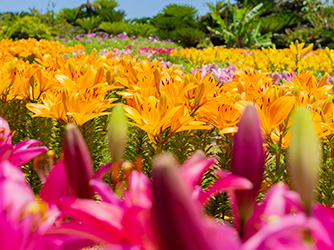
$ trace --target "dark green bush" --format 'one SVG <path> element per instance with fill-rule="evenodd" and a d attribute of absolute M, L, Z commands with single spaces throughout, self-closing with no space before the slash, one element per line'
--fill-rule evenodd
<path fill-rule="evenodd" d="M 176 30 L 172 32 L 172 37 L 182 45 L 186 47 L 195 47 L 204 39 L 205 35 L 205 33 L 200 30 L 196 28 L 179 28 L 181 29 L 176 29 Z"/>
<path fill-rule="evenodd" d="M 197 24 L 196 19 L 197 15 L 197 11 L 194 7 L 187 5 L 183 5 L 171 4 L 166 6 L 165 6 L 161 13 L 159 13 L 151 19 L 151 23 L 156 27 L 157 31 L 157 35 L 162 39 L 171 39 L 175 40 L 172 33 L 177 29 L 186 28 L 197 28 Z"/>

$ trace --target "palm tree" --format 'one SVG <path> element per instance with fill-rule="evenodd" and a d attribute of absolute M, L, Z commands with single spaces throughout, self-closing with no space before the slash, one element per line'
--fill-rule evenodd
<path fill-rule="evenodd" d="M 90 3 L 90 1 L 88 0 L 87 1 L 86 3 L 81 5 L 78 7 L 77 8 L 79 11 L 83 9 L 83 8 L 87 8 L 86 9 L 87 14 L 90 14 L 93 10 L 94 9 L 101 9 L 101 6 L 98 4 Z"/>

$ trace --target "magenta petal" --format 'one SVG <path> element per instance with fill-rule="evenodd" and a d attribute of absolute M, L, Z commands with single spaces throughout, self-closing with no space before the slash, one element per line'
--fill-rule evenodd
<path fill-rule="evenodd" d="M 18 166 L 18 167 L 21 166 L 31 160 L 37 156 L 46 152 L 47 151 L 47 147 L 42 146 L 40 147 L 29 148 L 23 149 L 19 148 L 15 148 L 16 144 L 9 158 L 13 165 Z"/>
<path fill-rule="evenodd" d="M 126 232 L 127 242 L 133 243 L 137 245 L 142 249 L 155 249 L 157 245 L 156 244 L 155 236 L 153 231 L 151 217 L 151 211 L 152 210 L 134 206 L 125 211 L 122 223 L 124 227 L 124 231 Z"/>
<path fill-rule="evenodd" d="M 161 249 L 193 249 L 191 250 L 213 249 L 211 243 L 208 239 L 203 226 L 204 221 L 201 217 L 201 213 L 199 207 L 191 199 L 191 191 L 189 186 L 185 184 L 178 173 L 176 160 L 169 154 L 162 154 L 155 158 L 153 165 L 153 183 L 152 187 L 153 193 L 153 213 L 156 230 L 158 236 L 158 240 Z"/>
<path fill-rule="evenodd" d="M 254 203 L 256 200 L 262 182 L 264 169 L 264 158 L 263 141 L 259 117 L 256 108 L 253 106 L 247 106 L 242 116 L 238 125 L 238 131 L 235 136 L 233 150 L 231 168 L 233 174 L 249 179 L 253 185 L 253 188 L 249 190 L 237 190 L 235 193 L 239 218 L 244 222 L 252 213 Z"/>
<path fill-rule="evenodd" d="M 214 249 L 221 249 L 236 250 L 240 250 L 241 245 L 241 241 L 240 240 L 236 230 L 229 226 L 208 218 L 207 222 L 205 226 L 205 231 L 209 238 L 211 243 L 212 244 Z"/>
<path fill-rule="evenodd" d="M 70 186 L 69 182 L 67 178 L 64 162 L 62 161 L 57 162 L 50 172 L 46 180 L 41 189 L 40 195 L 43 200 L 49 203 L 56 203 L 60 197 L 75 197 L 73 191 Z M 61 179 L 61 185 L 58 184 Z"/>
<path fill-rule="evenodd" d="M 11 140 L 9 124 L 8 123 L 4 118 L 0 117 L 0 146 L 2 146 L 6 144 L 11 144 Z"/>
<path fill-rule="evenodd" d="M 14 145 L 14 149 L 18 151 L 28 149 L 26 148 L 30 148 L 41 144 L 41 142 L 37 140 L 33 139 L 29 139 L 29 140 L 22 141 L 17 143 L 17 144 Z"/>
<path fill-rule="evenodd" d="M 102 201 L 108 203 L 121 207 L 123 206 L 120 197 L 115 194 L 115 193 L 111 191 L 110 186 L 104 182 L 99 180 L 92 179 L 90 182 L 90 184 L 95 192 L 101 197 Z"/>
<path fill-rule="evenodd" d="M 290 191 L 286 185 L 282 183 L 279 183 L 272 186 L 267 193 L 263 201 L 260 205 L 255 206 L 253 214 L 247 222 L 244 238 L 245 240 L 249 238 L 265 225 L 268 224 L 269 218 L 272 218 L 274 216 L 283 217 L 291 213 L 299 212 L 303 211 L 300 198 L 296 192 Z"/>
<path fill-rule="evenodd" d="M 112 165 L 112 163 L 108 163 L 102 166 L 97 170 L 93 176 L 93 179 L 102 179 L 112 168 L 113 163 Z"/>
<path fill-rule="evenodd" d="M 29 202 L 34 201 L 34 195 L 31 189 L 27 183 L 24 176 L 22 171 L 17 168 L 7 161 L 0 161 L 0 198 L 1 196 L 0 203 L 0 211 L 4 211 L 8 210 L 15 215 L 17 212 L 19 210 Z"/>
<path fill-rule="evenodd" d="M 206 190 L 200 193 L 199 197 L 199 201 L 204 204 L 206 202 L 213 196 L 222 191 L 231 192 L 235 190 L 245 190 L 250 189 L 253 187 L 252 183 L 248 180 L 242 177 L 235 176 L 231 174 L 230 174 L 218 179 L 214 182 L 212 186 L 211 186 Z"/>
<path fill-rule="evenodd" d="M 78 198 L 92 198 L 94 194 L 92 189 L 89 184 L 89 182 L 92 178 L 93 174 L 93 166 L 89 151 L 84 139 L 79 130 L 76 126 L 72 124 L 68 124 L 64 133 L 63 140 L 63 146 L 64 160 L 66 172 L 69 181 L 75 193 Z"/>
<path fill-rule="evenodd" d="M 33 232 L 32 227 L 33 218 L 29 217 L 22 218 L 18 219 L 16 213 L 16 216 L 9 215 L 14 213 L 11 211 L 2 210 L 4 211 L 0 211 L 0 235 L 1 249 L 29 249 L 44 250 L 48 249 L 44 242 L 44 237 L 39 234 L 38 229 Z"/>
<path fill-rule="evenodd" d="M 0 147 L 0 160 L 8 160 L 11 155 L 11 153 L 13 149 L 13 145 L 9 144 L 5 144 L 1 146 Z"/>
<path fill-rule="evenodd" d="M 96 245 L 93 241 L 89 240 L 79 237 L 71 235 L 59 234 L 51 234 L 44 236 L 44 238 L 46 242 L 46 248 L 44 249 L 61 250 L 66 250 L 81 249 L 89 247 L 94 247 L 92 246 Z"/>
<path fill-rule="evenodd" d="M 120 244 L 108 246 L 101 248 L 101 250 L 139 250 L 141 249 L 137 246 L 132 244 L 127 243 L 124 243 Z"/>
<path fill-rule="evenodd" d="M 210 158 L 205 158 L 205 154 L 201 151 L 196 151 L 183 165 L 179 170 L 183 178 L 188 184 L 192 186 L 199 185 L 201 181 L 202 177 L 202 176 L 207 169 L 214 163 L 214 159 Z"/>
<path fill-rule="evenodd" d="M 294 249 L 298 250 L 307 249 L 304 240 L 306 231 L 311 229 L 311 226 L 315 224 L 311 223 L 303 212 L 295 215 L 288 215 L 284 217 L 278 219 L 278 221 L 271 224 L 269 224 L 264 227 L 244 243 L 242 247 L 243 250 L 264 249 Z"/>
<path fill-rule="evenodd" d="M 120 243 L 124 239 L 122 231 L 123 231 L 123 227 L 121 223 L 123 216 L 123 210 L 116 206 L 106 203 L 100 203 L 92 200 L 84 199 L 63 199 L 58 202 L 58 206 L 64 215 L 68 215 L 75 220 L 68 223 L 64 223 L 52 231 L 55 233 L 67 233 L 87 238 L 97 243 L 105 244 L 110 243 Z"/>
<path fill-rule="evenodd" d="M 315 227 L 313 229 L 313 233 L 317 240 L 317 248 L 320 249 L 334 249 L 334 209 L 330 207 L 326 207 L 318 204 L 313 206 L 312 211 L 312 217 L 316 219 L 322 226 L 325 230 L 320 231 L 321 226 Z"/>
<path fill-rule="evenodd" d="M 152 186 L 149 179 L 148 178 L 145 174 L 137 172 L 138 171 L 132 171 L 129 180 L 129 190 L 125 192 L 124 197 L 125 204 L 129 207 L 134 206 L 138 206 L 147 208 L 151 208 L 152 206 Z"/>

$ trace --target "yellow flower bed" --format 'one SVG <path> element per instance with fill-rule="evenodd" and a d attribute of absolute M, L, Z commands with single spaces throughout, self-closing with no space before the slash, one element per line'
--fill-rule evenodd
<path fill-rule="evenodd" d="M 23 58 L 27 57 L 31 55 L 44 54 L 62 54 L 71 53 L 75 50 L 85 50 L 84 45 L 77 45 L 73 47 L 68 47 L 64 45 L 57 41 L 50 41 L 41 39 L 39 41 L 33 38 L 23 39 L 16 41 L 8 40 L 6 39 L 0 40 L 0 55 L 9 54 L 19 58 L 23 57 Z"/>
<path fill-rule="evenodd" d="M 215 62 L 228 62 L 235 65 L 237 69 L 243 70 L 245 69 L 254 68 L 262 71 L 263 72 L 272 72 L 285 70 L 291 72 L 299 72 L 313 70 L 313 71 L 320 70 L 331 74 L 333 72 L 334 62 L 334 50 L 327 48 L 323 50 L 320 49 L 312 51 L 313 43 L 304 49 L 304 43 L 299 43 L 297 42 L 290 45 L 290 48 L 282 49 L 271 48 L 259 50 L 236 49 L 234 48 L 227 49 L 223 47 L 206 48 L 202 50 L 192 48 L 188 48 L 172 51 L 172 56 L 181 57 L 196 65 L 207 64 Z"/>
<path fill-rule="evenodd" d="M 89 54 L 77 54 L 76 58 L 65 58 L 54 50 L 52 42 L 43 41 L 40 45 L 42 51 L 33 51 L 39 56 L 32 64 L 19 60 L 11 60 L 5 49 L 0 58 L 0 100 L 4 103 L 14 100 L 28 100 L 27 108 L 37 116 L 54 118 L 64 123 L 74 122 L 79 126 L 96 117 L 107 114 L 108 109 L 114 105 L 116 93 L 126 101 L 124 106 L 131 123 L 147 132 L 152 142 L 160 145 L 176 132 L 187 130 L 218 128 L 221 134 L 234 133 L 237 129 L 236 125 L 245 106 L 253 102 L 259 110 L 263 132 L 269 142 L 278 142 L 286 147 L 289 143 L 290 116 L 296 106 L 305 106 L 312 112 L 319 137 L 325 137 L 334 132 L 333 115 L 333 86 L 327 82 L 328 75 L 324 75 L 321 80 L 317 81 L 312 71 L 301 73 L 292 80 L 280 85 L 273 84 L 273 79 L 265 74 L 251 68 L 251 59 L 247 71 L 237 71 L 233 81 L 220 86 L 211 74 L 207 74 L 202 78 L 200 72 L 186 74 L 176 67 L 163 69 L 159 61 L 150 62 L 147 58 L 139 62 L 137 57 L 112 57 L 112 53 L 97 57 L 96 52 Z M 283 51 L 272 50 L 268 60 L 277 61 L 276 55 L 300 54 L 310 52 L 310 48 L 301 49 L 297 46 L 297 52 L 291 48 Z M 288 67 L 306 67 L 306 57 L 300 57 L 300 61 L 294 66 L 295 61 L 291 62 L 285 57 Z M 30 49 L 36 41 L 30 39 L 20 42 Z M 258 62 L 264 72 L 269 71 L 269 67 L 263 60 Z M 326 51 L 312 51 L 314 55 L 326 57 Z M 266 57 L 263 51 L 251 51 L 255 55 Z M 10 41 L 1 41 L 6 48 L 10 50 Z M 318 61 L 308 59 L 309 65 L 315 65 Z M 231 54 L 235 53 L 240 54 L 240 50 L 229 50 Z M 50 48 L 52 53 L 46 54 L 46 48 Z"/>

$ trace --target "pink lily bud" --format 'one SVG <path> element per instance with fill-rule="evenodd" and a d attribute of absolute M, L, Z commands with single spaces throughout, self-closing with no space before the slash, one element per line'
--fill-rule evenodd
<path fill-rule="evenodd" d="M 235 191 L 236 205 L 237 211 L 240 221 L 240 234 L 242 234 L 243 227 L 248 218 L 250 217 L 253 211 L 254 204 L 258 195 L 263 178 L 264 166 L 264 158 L 263 141 L 259 117 L 256 108 L 253 106 L 247 106 L 242 116 L 238 126 L 238 131 L 235 136 L 234 141 L 231 170 L 233 174 L 246 178 L 253 184 L 253 188 L 248 190 L 239 190 Z"/>
<path fill-rule="evenodd" d="M 66 174 L 71 186 L 74 191 L 75 195 L 79 198 L 92 198 L 94 194 L 91 187 L 90 188 L 89 182 L 93 175 L 93 166 L 89 151 L 84 139 L 79 130 L 74 124 L 68 124 L 64 133 L 63 140 L 64 163 L 65 163 Z"/>
<path fill-rule="evenodd" d="M 205 235 L 203 222 L 205 221 L 200 219 L 201 213 L 199 207 L 191 199 L 191 194 L 190 187 L 185 184 L 182 179 L 177 170 L 178 164 L 173 156 L 169 152 L 156 157 L 153 163 L 153 182 L 152 186 L 153 194 L 153 215 L 160 249 L 179 249 L 190 250 L 211 249 L 209 242 Z"/>
<path fill-rule="evenodd" d="M 320 143 L 316 136 L 315 130 L 311 115 L 304 108 L 300 108 L 295 113 L 292 121 L 291 130 L 291 141 L 289 150 L 290 154 L 290 171 L 293 185 L 296 191 L 299 193 L 308 213 L 315 196 L 315 190 L 319 176 L 319 172 L 321 161 Z"/>

